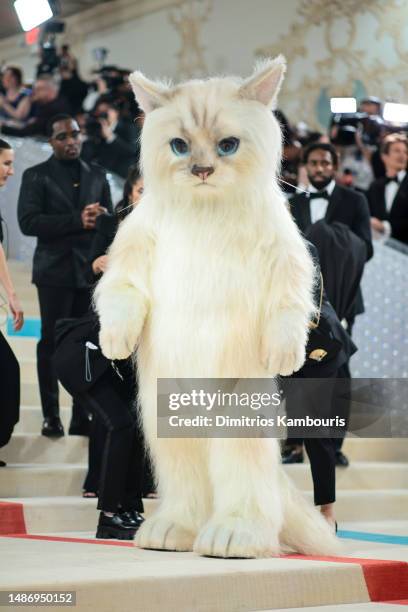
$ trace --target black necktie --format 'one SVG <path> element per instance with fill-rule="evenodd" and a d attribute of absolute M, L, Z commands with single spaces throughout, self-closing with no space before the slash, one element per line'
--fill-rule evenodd
<path fill-rule="evenodd" d="M 313 192 L 309 192 L 309 199 L 311 200 L 315 199 L 320 198 L 324 199 L 329 200 L 329 193 L 325 190 L 321 190 L 323 191 Z"/>
<path fill-rule="evenodd" d="M 386 177 L 385 179 L 385 183 L 386 185 L 391 182 L 397 182 L 395 183 L 399 184 L 399 179 L 397 175 L 393 177 Z"/>

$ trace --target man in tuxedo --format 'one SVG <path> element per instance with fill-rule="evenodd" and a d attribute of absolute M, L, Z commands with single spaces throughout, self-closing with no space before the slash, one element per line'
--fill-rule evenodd
<path fill-rule="evenodd" d="M 53 361 L 55 346 L 55 324 L 58 319 L 80 317 L 86 313 L 90 305 L 90 287 L 87 280 L 88 252 L 93 238 L 96 219 L 101 213 L 112 210 L 110 189 L 104 173 L 80 160 L 81 146 L 81 135 L 77 122 L 68 115 L 57 115 L 50 122 L 50 143 L 54 153 L 47 161 L 26 170 L 23 175 L 18 204 L 18 217 L 21 230 L 24 234 L 37 237 L 37 244 L 34 255 L 32 281 L 37 286 L 41 320 L 41 338 L 37 347 L 37 368 L 44 421 L 41 434 L 52 437 L 65 435 L 59 416 L 58 384 Z M 83 406 L 74 397 L 72 417 L 69 433 L 75 435 L 87 435 L 89 423 Z"/>
<path fill-rule="evenodd" d="M 376 180 L 369 186 L 368 197 L 371 215 L 371 226 L 375 237 L 394 238 L 408 244 L 408 177 L 407 173 L 408 153 L 408 140 L 404 134 L 391 134 L 384 139 L 381 149 L 381 157 L 385 166 L 386 176 Z"/>
<path fill-rule="evenodd" d="M 355 234 L 363 240 L 366 245 L 366 260 L 370 259 L 373 254 L 370 225 L 370 215 L 366 199 L 363 194 L 352 189 L 336 184 L 335 175 L 338 163 L 338 158 L 335 148 L 330 143 L 314 143 L 305 150 L 303 160 L 307 173 L 309 184 L 308 193 L 300 193 L 293 196 L 290 201 L 292 214 L 298 226 L 303 233 L 308 229 L 310 225 L 323 219 L 328 224 L 339 222 L 347 226 Z"/>
<path fill-rule="evenodd" d="M 300 230 L 304 233 L 314 224 L 318 222 L 324 222 L 329 225 L 337 222 L 347 226 L 352 233 L 363 241 L 365 245 L 365 260 L 369 260 L 373 254 L 373 248 L 371 239 L 370 216 L 368 204 L 364 195 L 351 189 L 336 184 L 335 177 L 338 162 L 338 158 L 335 148 L 330 143 L 314 143 L 305 150 L 303 159 L 308 177 L 309 185 L 308 192 L 294 195 L 290 200 L 292 214 Z M 360 288 L 347 321 L 350 335 L 356 314 L 364 313 L 364 307 Z M 335 442 L 337 465 L 348 466 L 348 460 L 341 451 L 342 438 L 337 438 Z M 339 373 L 339 377 L 349 378 L 350 374 L 347 363 Z"/>

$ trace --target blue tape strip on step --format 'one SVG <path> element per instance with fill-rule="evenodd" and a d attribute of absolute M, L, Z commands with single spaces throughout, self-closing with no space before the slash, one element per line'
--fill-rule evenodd
<path fill-rule="evenodd" d="M 13 321 L 11 317 L 8 317 L 7 324 L 7 335 L 12 336 L 23 337 L 40 338 L 41 328 L 41 323 L 39 318 L 29 318 L 25 319 L 23 327 L 19 332 L 15 332 L 13 328 Z"/>
<path fill-rule="evenodd" d="M 345 539 L 349 539 L 362 541 L 382 543 L 387 544 L 408 545 L 408 536 L 389 535 L 387 534 L 373 533 L 354 531 L 343 530 L 339 530 L 337 534 L 339 538 Z"/>

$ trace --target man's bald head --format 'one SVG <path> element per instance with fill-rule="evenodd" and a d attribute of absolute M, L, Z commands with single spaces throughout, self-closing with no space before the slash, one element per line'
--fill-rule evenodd
<path fill-rule="evenodd" d="M 58 85 L 52 77 L 48 75 L 39 76 L 35 82 L 33 90 L 34 94 L 34 101 L 44 104 L 52 101 L 57 98 L 58 94 Z"/>

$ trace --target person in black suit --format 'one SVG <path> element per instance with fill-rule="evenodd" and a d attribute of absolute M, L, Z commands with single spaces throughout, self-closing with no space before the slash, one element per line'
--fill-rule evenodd
<path fill-rule="evenodd" d="M 373 249 L 371 237 L 369 208 L 366 199 L 363 194 L 352 189 L 336 184 L 335 177 L 338 162 L 338 158 L 335 148 L 329 143 L 314 143 L 305 150 L 303 160 L 307 172 L 309 183 L 308 193 L 300 193 L 293 196 L 290 200 L 291 211 L 298 226 L 303 233 L 312 224 L 323 219 L 328 224 L 339 222 L 345 225 L 365 242 L 366 246 L 367 261 L 373 256 Z"/>
<path fill-rule="evenodd" d="M 384 139 L 381 148 L 381 155 L 386 171 L 386 176 L 373 181 L 368 191 L 368 198 L 371 215 L 371 226 L 373 230 L 374 237 L 394 238 L 408 244 L 408 177 L 407 173 L 408 153 L 408 140 L 404 134 L 391 134 Z"/>
<path fill-rule="evenodd" d="M 37 367 L 44 420 L 42 434 L 48 436 L 62 436 L 64 432 L 59 416 L 58 384 L 53 361 L 55 346 L 54 330 L 57 319 L 83 316 L 90 306 L 90 286 L 87 276 L 87 257 L 93 237 L 96 220 L 99 214 L 112 211 L 110 188 L 105 175 L 101 170 L 91 167 L 79 159 L 81 151 L 81 138 L 78 124 L 69 115 L 59 115 L 50 120 L 50 142 L 54 153 L 47 161 L 26 170 L 23 175 L 18 204 L 18 218 L 21 230 L 24 234 L 37 237 L 37 244 L 34 255 L 32 281 L 37 286 L 41 320 L 41 338 L 37 347 Z M 72 419 L 69 433 L 75 435 L 88 434 L 89 422 L 82 405 L 74 399 Z"/>
<path fill-rule="evenodd" d="M 329 224 L 339 223 L 349 228 L 351 232 L 362 240 L 365 245 L 366 262 L 373 256 L 373 249 L 371 237 L 370 214 L 367 200 L 363 194 L 348 188 L 336 184 L 335 175 L 338 163 L 338 158 L 335 148 L 330 143 L 314 143 L 305 150 L 303 160 L 306 168 L 309 184 L 308 193 L 295 194 L 290 200 L 292 214 L 300 230 L 304 233 L 315 223 L 322 222 Z M 350 335 L 356 315 L 365 311 L 361 291 L 359 290 L 354 304 L 350 311 L 347 323 Z M 341 451 L 342 438 L 337 438 L 335 442 L 337 465 L 348 466 L 348 460 Z M 347 363 L 339 371 L 339 377 L 351 378 Z"/>
<path fill-rule="evenodd" d="M 97 163 L 105 169 L 127 179 L 129 167 L 139 162 L 139 142 L 140 130 L 136 123 L 120 117 L 119 109 L 114 101 L 108 98 L 100 98 L 96 104 L 93 113 L 93 120 L 87 124 L 87 139 L 84 143 L 82 156 L 85 161 Z"/>
<path fill-rule="evenodd" d="M 343 327 L 326 295 L 322 273 L 315 287 L 314 301 L 317 308 L 316 318 L 309 325 L 310 329 L 306 353 L 306 359 L 301 369 L 287 377 L 281 377 L 280 381 L 286 394 L 286 413 L 289 418 L 301 418 L 307 416 L 324 419 L 343 416 L 333 404 L 333 396 L 338 371 L 357 350 L 349 335 Z M 341 430 L 326 428 L 316 428 L 310 438 L 308 434 L 312 433 L 305 428 L 293 432 L 289 429 L 290 435 L 304 435 L 304 438 L 290 438 L 292 444 L 296 441 L 299 448 L 298 454 L 302 453 L 301 448 L 303 442 L 309 457 L 313 482 L 315 506 L 321 506 L 321 512 L 328 522 L 337 529 L 334 512 L 334 505 L 336 497 L 336 477 L 335 473 L 336 457 L 332 436 L 341 434 Z M 319 271 L 319 258 L 317 249 L 309 241 L 308 248 L 313 258 L 316 270 Z M 295 463 L 300 461 L 288 461 L 288 457 L 283 457 L 282 463 Z M 294 455 L 293 459 L 299 458 Z"/>

